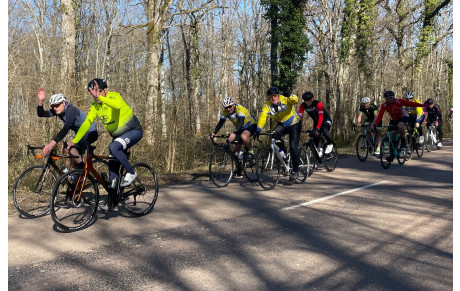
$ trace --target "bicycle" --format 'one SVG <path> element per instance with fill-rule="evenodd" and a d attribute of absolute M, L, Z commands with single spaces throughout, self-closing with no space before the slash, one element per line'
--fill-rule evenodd
<path fill-rule="evenodd" d="M 365 129 L 363 129 L 363 134 L 359 135 L 356 142 L 355 146 L 358 159 L 361 161 L 365 161 L 367 158 L 369 154 L 373 155 L 377 147 L 376 142 L 376 134 L 372 129 L 369 134 L 368 131 L 368 127 L 369 123 L 367 123 L 360 126 Z M 357 125 L 353 124 L 353 128 L 356 132 L 356 127 L 358 127 Z"/>
<path fill-rule="evenodd" d="M 325 154 L 326 144 L 327 143 L 326 139 L 322 133 L 318 137 L 318 145 L 316 145 L 314 141 L 315 137 L 315 134 L 313 130 L 304 130 L 301 132 L 308 133 L 309 137 L 308 141 L 302 145 L 306 148 L 310 163 L 310 167 L 308 172 L 308 176 L 311 176 L 314 171 L 318 169 L 319 165 L 323 163 L 328 173 L 335 170 L 337 163 L 338 156 L 337 147 L 335 143 L 333 143 L 333 150 L 329 153 Z"/>
<path fill-rule="evenodd" d="M 405 160 L 409 160 L 411 159 L 414 152 L 416 152 L 418 158 L 422 158 L 424 151 L 424 137 L 420 135 L 419 131 L 413 126 L 409 124 L 406 124 L 406 134 L 405 136 L 406 140 L 407 156 L 406 154 L 407 159 Z"/>
<path fill-rule="evenodd" d="M 396 156 L 399 164 L 401 165 L 405 164 L 407 152 L 405 147 L 400 149 L 401 140 L 400 135 L 396 126 L 391 125 L 387 126 L 381 126 L 388 128 L 387 134 L 382 140 L 380 151 L 380 158 L 381 164 L 384 169 L 388 169 L 393 161 L 395 156 Z"/>
<path fill-rule="evenodd" d="M 49 199 L 55 182 L 60 175 L 64 174 L 63 170 L 64 166 L 60 166 L 56 162 L 62 158 L 69 158 L 68 156 L 58 155 L 55 148 L 53 148 L 42 165 L 33 166 L 28 168 L 21 173 L 16 180 L 13 189 L 13 198 L 16 209 L 24 216 L 28 218 L 34 218 L 46 215 L 49 211 Z M 45 158 L 40 154 L 35 153 L 36 150 L 42 150 L 44 147 L 34 147 L 27 144 L 27 155 L 31 154 L 36 158 L 41 159 Z"/>
<path fill-rule="evenodd" d="M 437 147 L 437 143 L 439 142 L 439 134 L 435 125 L 430 125 L 425 135 L 425 145 L 428 152 L 430 152 L 435 149 L 440 149 Z"/>
<path fill-rule="evenodd" d="M 122 165 L 120 165 L 119 174 L 115 187 L 111 189 L 106 172 L 99 174 L 100 170 L 96 170 L 93 163 L 96 161 L 105 161 L 104 165 L 108 165 L 107 161 L 115 160 L 113 157 L 94 155 L 95 146 L 88 145 L 86 148 L 87 154 L 84 169 L 78 169 L 70 171 L 61 176 L 54 185 L 50 202 L 51 217 L 58 227 L 69 232 L 79 230 L 89 225 L 93 220 L 99 204 L 99 185 L 108 192 L 107 199 L 107 204 L 111 206 L 115 206 L 121 203 L 125 210 L 132 216 L 144 216 L 152 210 L 158 197 L 158 192 L 159 188 L 157 176 L 153 169 L 147 163 L 137 163 L 132 166 L 137 173 L 137 177 L 130 186 L 120 187 L 121 179 L 126 171 Z M 128 158 L 130 153 L 126 151 Z"/>
<path fill-rule="evenodd" d="M 260 150 L 256 160 L 256 173 L 259 184 L 264 190 L 272 190 L 277 184 L 282 173 L 285 176 L 290 176 L 293 169 L 290 149 L 288 147 L 286 153 L 282 150 L 281 150 L 277 144 L 277 140 L 272 135 L 274 134 L 271 132 L 264 133 L 260 133 L 260 136 L 265 135 L 272 136 L 271 142 L 268 146 Z M 306 151 L 303 146 L 299 146 L 299 153 L 300 159 L 298 171 L 300 177 L 294 182 L 299 184 L 304 183 L 307 178 L 310 165 L 309 159 Z M 286 142 L 282 139 L 279 141 L 284 144 Z"/>
<path fill-rule="evenodd" d="M 246 146 L 242 156 L 237 152 L 233 152 L 230 143 L 228 139 L 229 135 L 218 135 L 210 139 L 213 144 L 217 149 L 211 156 L 209 164 L 209 175 L 211 182 L 215 184 L 218 187 L 224 187 L 228 185 L 234 173 L 235 169 L 244 173 L 247 179 L 251 182 L 257 182 L 257 177 L 255 174 L 255 158 L 249 159 L 249 158 Z M 215 138 L 226 138 L 227 140 L 225 144 L 219 144 L 214 141 Z M 241 143 L 241 141 L 237 142 L 233 141 L 232 144 Z M 256 150 L 255 145 L 252 149 Z"/>

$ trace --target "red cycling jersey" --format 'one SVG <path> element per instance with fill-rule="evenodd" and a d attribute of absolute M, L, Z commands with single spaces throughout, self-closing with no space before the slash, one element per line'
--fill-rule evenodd
<path fill-rule="evenodd" d="M 402 118 L 403 117 L 403 113 L 402 106 L 421 107 L 426 107 L 426 105 L 402 99 L 393 99 L 395 100 L 391 103 L 385 102 L 381 105 L 379 113 L 374 123 L 377 127 L 378 123 L 382 120 L 385 111 L 389 113 L 391 121 L 392 120 L 398 120 Z"/>

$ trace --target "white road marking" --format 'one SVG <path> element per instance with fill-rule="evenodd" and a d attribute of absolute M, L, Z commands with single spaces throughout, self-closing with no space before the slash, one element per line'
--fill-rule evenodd
<path fill-rule="evenodd" d="M 296 208 L 311 205 L 320 202 L 324 201 L 340 196 L 364 189 L 376 186 L 383 183 L 385 183 L 388 181 L 383 181 L 357 188 L 346 191 L 336 194 L 307 202 L 288 207 L 282 209 L 282 211 L 284 211 L 291 210 Z"/>

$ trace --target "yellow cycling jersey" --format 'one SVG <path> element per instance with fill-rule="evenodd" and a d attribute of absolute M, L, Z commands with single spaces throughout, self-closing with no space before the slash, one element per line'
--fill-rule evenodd
<path fill-rule="evenodd" d="M 404 106 L 404 107 L 408 114 L 414 116 L 416 115 L 416 119 L 419 119 L 423 113 L 423 108 L 421 107 L 416 107 Z M 418 100 L 414 99 L 412 101 L 416 103 L 417 103 L 421 104 L 422 103 Z"/>
<path fill-rule="evenodd" d="M 257 124 L 258 131 L 262 130 L 266 122 L 268 116 L 274 120 L 278 123 L 286 127 L 298 123 L 301 119 L 296 111 L 295 106 L 298 102 L 298 98 L 295 94 L 288 97 L 280 95 L 280 100 L 277 105 L 273 105 L 271 101 L 267 100 L 263 105 Z"/>
<path fill-rule="evenodd" d="M 80 127 L 73 141 L 75 143 L 79 142 L 91 125 L 96 117 L 99 117 L 102 122 L 103 122 L 106 129 L 112 137 L 117 137 L 131 129 L 141 129 L 140 124 L 136 117 L 133 113 L 131 109 L 117 92 L 107 92 L 106 97 L 100 96 L 99 98 L 100 104 L 95 101 L 92 102 L 90 109 L 85 120 Z"/>
<path fill-rule="evenodd" d="M 235 109 L 233 113 L 229 114 L 227 110 L 223 109 L 221 112 L 221 119 L 225 119 L 227 118 L 236 126 L 238 126 L 239 118 L 244 117 L 244 124 L 242 128 L 242 130 L 243 130 L 247 129 L 250 125 L 255 124 L 256 124 L 256 122 L 254 118 L 250 113 L 248 109 L 238 104 L 235 104 Z"/>

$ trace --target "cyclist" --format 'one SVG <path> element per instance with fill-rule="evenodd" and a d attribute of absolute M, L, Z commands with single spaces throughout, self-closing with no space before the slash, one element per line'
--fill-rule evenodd
<path fill-rule="evenodd" d="M 109 176 L 111 188 L 115 188 L 117 184 L 118 172 L 121 163 L 126 168 L 126 174 L 123 178 L 119 186 L 124 187 L 130 185 L 137 176 L 126 155 L 125 150 L 135 145 L 142 137 L 143 133 L 141 125 L 139 121 L 130 108 L 117 92 L 108 91 L 108 87 L 106 81 L 99 78 L 95 78 L 88 83 L 88 90 L 93 98 L 93 102 L 85 120 L 73 141 L 75 143 L 79 142 L 82 137 L 93 123 L 95 118 L 99 117 L 107 130 L 113 139 L 109 146 L 110 153 L 117 161 L 109 160 Z M 108 205 L 107 200 L 105 205 L 99 207 L 106 212 L 110 209 L 117 210 L 117 197 L 111 197 L 112 205 Z"/>
<path fill-rule="evenodd" d="M 257 125 L 254 117 L 249 113 L 248 109 L 239 104 L 236 104 L 234 98 L 229 96 L 224 98 L 222 102 L 223 109 L 220 114 L 220 118 L 213 132 L 210 136 L 211 139 L 217 134 L 227 119 L 229 119 L 236 127 L 235 131 L 229 136 L 228 140 L 229 142 L 242 140 L 248 150 L 248 154 L 247 159 L 254 159 L 254 153 L 252 147 L 252 143 L 250 138 L 254 133 L 257 128 Z M 237 153 L 241 150 L 242 144 L 236 144 L 234 149 Z M 235 178 L 243 178 L 239 169 L 235 173 Z"/>
<path fill-rule="evenodd" d="M 301 182 L 297 179 L 299 178 L 298 169 L 300 161 L 300 155 L 298 146 L 300 135 L 301 125 L 300 123 L 301 119 L 295 110 L 295 106 L 298 102 L 298 98 L 295 94 L 288 97 L 281 95 L 278 87 L 270 87 L 267 91 L 268 100 L 264 102 L 257 124 L 257 129 L 254 135 L 255 139 L 260 134 L 266 122 L 268 115 L 272 119 L 277 122 L 274 128 L 272 138 L 279 139 L 286 134 L 289 133 L 289 142 L 290 150 L 293 160 L 293 170 L 291 173 L 289 181 Z M 280 148 L 283 149 L 284 145 L 280 144 Z"/>
<path fill-rule="evenodd" d="M 453 114 L 453 104 L 450 108 L 448 116 L 448 121 L 451 121 Z"/>
<path fill-rule="evenodd" d="M 314 123 L 313 130 L 316 136 L 314 140 L 315 144 L 318 145 L 319 140 L 318 138 L 321 131 L 327 140 L 326 144 L 325 155 L 331 152 L 333 148 L 333 141 L 332 137 L 330 133 L 330 129 L 332 124 L 332 120 L 329 114 L 325 109 L 322 102 L 318 100 L 313 100 L 314 96 L 312 92 L 308 91 L 303 93 L 302 98 L 304 102 L 300 105 L 299 110 L 299 115 L 301 119 L 305 110 L 312 119 Z"/>
<path fill-rule="evenodd" d="M 427 112 L 427 117 L 426 122 L 427 128 L 432 125 L 435 125 L 439 135 L 439 139 L 437 145 L 438 149 L 442 147 L 443 130 L 442 132 L 442 113 L 439 105 L 435 103 L 434 99 L 430 98 L 424 102 L 429 106 L 424 110 Z"/>
<path fill-rule="evenodd" d="M 423 131 L 421 125 L 425 118 L 422 107 L 404 106 L 404 108 L 408 114 L 409 115 L 406 119 L 406 123 L 408 123 L 412 128 L 416 128 L 418 131 L 420 135 L 420 140 L 417 142 L 423 143 Z M 415 102 L 421 104 L 420 100 L 414 99 L 414 95 L 413 92 L 409 91 L 405 94 L 405 99 L 409 101 Z"/>
<path fill-rule="evenodd" d="M 369 124 L 368 129 L 368 131 L 372 129 L 370 128 L 372 123 L 378 115 L 379 111 L 378 112 L 378 107 L 373 103 L 371 103 L 371 101 L 369 97 L 363 97 L 361 100 L 361 104 L 359 108 L 359 113 L 357 117 L 357 125 L 361 127 L 362 123 L 363 115 L 366 117 L 366 121 L 364 123 L 368 123 Z M 381 135 L 381 130 L 377 128 L 376 135 L 376 139 L 377 145 L 376 149 L 374 153 L 376 155 L 380 155 Z M 380 121 L 379 126 L 380 127 L 381 126 L 381 122 Z"/>
<path fill-rule="evenodd" d="M 384 97 L 386 100 L 380 107 L 379 113 L 377 117 L 374 121 L 372 125 L 374 127 L 378 126 L 379 122 L 381 122 L 385 112 L 388 112 L 390 116 L 390 125 L 397 127 L 399 133 L 401 137 L 401 148 L 406 148 L 405 133 L 405 128 L 403 106 L 424 107 L 426 106 L 422 104 L 417 103 L 402 99 L 395 99 L 395 95 L 393 91 L 384 91 Z M 391 155 L 391 156 L 387 158 L 393 160 L 395 156 Z"/>
<path fill-rule="evenodd" d="M 58 116 L 63 123 L 63 127 L 53 139 L 53 140 L 44 147 L 42 151 L 44 156 L 48 155 L 54 146 L 65 137 L 70 129 L 76 133 L 77 133 L 84 120 L 86 119 L 86 114 L 66 100 L 66 97 L 62 94 L 58 93 L 51 96 L 49 101 L 51 109 L 45 111 L 43 106 L 44 100 L 46 97 L 46 93 L 44 88 L 39 88 L 37 92 L 37 115 L 40 117 L 47 117 Z M 97 128 L 94 123 L 88 130 L 84 136 L 79 140 L 79 144 L 82 145 L 94 143 L 98 137 Z M 84 164 L 81 157 L 72 160 L 72 168 L 83 168 Z M 79 156 L 78 150 L 72 148 L 71 153 L 75 156 Z"/>

